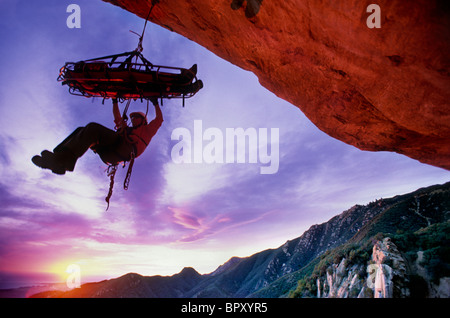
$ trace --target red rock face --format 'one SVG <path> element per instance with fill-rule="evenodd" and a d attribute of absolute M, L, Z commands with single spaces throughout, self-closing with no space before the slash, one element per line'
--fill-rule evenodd
<path fill-rule="evenodd" d="M 435 166 L 450 169 L 450 5 L 445 1 L 431 1 L 377 0 L 373 1 L 345 0 L 341 1 L 295 0 L 274 1 L 270 0 L 162 0 L 155 7 L 150 18 L 153 22 L 193 40 L 228 61 L 257 75 L 261 84 L 272 92 L 296 106 L 320 129 L 329 135 L 363 150 L 378 151 L 394 151 Z M 145 18 L 149 11 L 151 0 L 105 0 Z M 371 2 L 379 5 L 381 28 L 368 28 L 367 20 L 374 12 L 366 9 Z"/>

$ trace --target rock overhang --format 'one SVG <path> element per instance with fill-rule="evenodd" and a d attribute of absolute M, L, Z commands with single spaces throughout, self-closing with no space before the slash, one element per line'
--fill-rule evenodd
<path fill-rule="evenodd" d="M 441 1 L 420 1 L 384 0 L 376 1 L 380 9 L 380 28 L 369 28 L 367 24 L 369 2 L 353 0 L 341 1 L 309 1 L 289 0 L 281 1 L 241 0 L 215 1 L 211 0 L 167 1 L 161 0 L 155 7 L 149 20 L 196 42 L 222 58 L 256 75 L 263 86 L 300 109 L 319 129 L 333 137 L 362 150 L 375 151 L 393 151 L 434 166 L 450 170 L 450 6 Z M 104 0 L 132 12 L 145 19 L 151 6 L 151 0 Z"/>

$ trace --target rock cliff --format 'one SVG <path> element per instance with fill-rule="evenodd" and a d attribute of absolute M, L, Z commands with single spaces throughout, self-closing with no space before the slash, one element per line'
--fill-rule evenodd
<path fill-rule="evenodd" d="M 193 40 L 219 56 L 242 68 L 254 72 L 264 87 L 296 106 L 320 129 L 329 135 L 363 150 L 376 151 L 393 151 L 435 166 L 450 169 L 450 58 L 450 5 L 446 2 L 437 0 L 427 1 L 377 0 L 380 28 L 369 26 L 375 12 L 368 9 L 370 2 L 354 0 L 336 1 L 288 0 L 283 1 L 243 0 L 216 1 L 210 0 L 162 0 L 155 7 L 149 20 Z M 149 11 L 151 0 L 104 0 L 145 18 Z"/>
<path fill-rule="evenodd" d="M 405 298 L 411 296 L 407 287 L 409 282 L 406 269 L 406 262 L 397 248 L 390 238 L 386 238 L 374 244 L 370 264 L 366 266 L 360 263 L 348 265 L 348 260 L 343 257 L 339 264 L 332 264 L 327 268 L 325 276 L 317 278 L 317 298 L 324 298 Z"/>

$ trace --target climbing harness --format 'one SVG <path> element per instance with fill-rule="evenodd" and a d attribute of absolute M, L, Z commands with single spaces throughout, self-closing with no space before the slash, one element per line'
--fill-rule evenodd
<path fill-rule="evenodd" d="M 160 97 L 162 106 L 164 99 L 181 98 L 183 108 L 185 104 L 185 99 L 193 97 L 203 86 L 203 82 L 197 78 L 197 65 L 195 64 L 189 69 L 178 67 L 154 65 L 142 55 L 143 48 L 142 43 L 147 23 L 153 9 L 160 0 L 152 0 L 151 7 L 145 21 L 144 27 L 140 37 L 136 32 L 131 31 L 139 36 L 137 48 L 133 51 L 116 54 L 75 62 L 67 62 L 60 70 L 57 81 L 69 87 L 69 94 L 87 97 L 100 97 L 104 100 L 109 98 L 116 99 L 122 102 L 127 101 L 122 117 L 124 122 L 122 126 L 115 128 L 122 137 L 127 138 L 127 113 L 131 100 L 147 100 L 147 115 L 149 101 L 157 101 Z M 115 174 L 119 163 L 108 164 L 106 172 L 110 180 L 108 195 L 105 199 L 108 205 L 106 211 L 109 207 L 109 202 L 113 191 Z M 121 162 L 124 168 L 128 160 L 129 164 L 123 187 L 127 191 L 136 154 L 133 150 L 129 159 Z"/>
<path fill-rule="evenodd" d="M 110 182 L 108 194 L 105 200 L 107 203 L 106 212 L 109 208 L 109 202 L 112 195 L 114 184 L 115 174 L 116 174 L 119 163 L 112 163 L 114 164 L 109 164 L 106 170 L 107 175 L 110 179 Z M 127 127 L 128 127 L 126 123 L 128 119 L 127 112 L 130 105 L 131 99 L 129 99 L 124 109 L 122 116 L 123 124 L 115 127 L 117 132 L 125 139 L 126 139 L 128 143 L 132 144 L 135 143 L 129 139 L 127 132 Z M 129 162 L 127 171 L 123 186 L 124 190 L 128 190 L 135 158 L 136 154 L 134 149 L 130 155 L 130 160 L 123 160 L 122 163 L 123 168 L 125 168 L 127 162 Z M 147 113 L 148 111 L 148 102 L 147 104 Z"/>

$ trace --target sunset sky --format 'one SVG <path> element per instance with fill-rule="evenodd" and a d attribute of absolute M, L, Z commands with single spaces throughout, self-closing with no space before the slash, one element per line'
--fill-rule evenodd
<path fill-rule="evenodd" d="M 139 38 L 128 30 L 141 33 L 145 20 L 101 0 L 1 0 L 0 5 L 0 127 L 0 288 L 32 283 L 50 273 L 63 282 L 67 276 L 66 269 L 70 264 L 80 265 L 82 282 L 115 277 L 131 272 L 147 275 L 173 275 L 189 265 L 201 273 L 210 273 L 233 256 L 245 257 L 268 248 L 275 248 L 299 236 L 312 225 L 324 222 L 354 205 L 413 191 L 418 188 L 449 181 L 450 172 L 424 164 L 399 154 L 384 152 L 365 152 L 330 137 L 314 126 L 298 108 L 279 98 L 261 86 L 256 76 L 225 61 L 187 39 L 151 23 L 147 25 L 142 54 L 153 63 L 188 68 L 198 63 L 198 76 L 204 83 L 204 88 L 183 107 L 180 100 L 165 101 L 162 108 L 164 123 L 144 154 L 136 160 L 128 192 L 121 187 L 127 170 L 119 168 L 109 210 L 105 212 L 109 182 L 103 162 L 91 150 L 77 162 L 75 171 L 60 176 L 33 166 L 31 158 L 45 149 L 51 150 L 76 128 L 95 121 L 113 129 L 112 105 L 110 100 L 92 99 L 70 95 L 67 88 L 56 81 L 60 67 L 66 63 L 134 50 Z M 181 127 L 194 132 L 194 120 L 201 120 L 204 129 L 215 128 L 224 133 L 227 128 L 277 128 L 279 132 L 279 170 L 273 174 L 260 174 L 261 163 L 174 163 L 170 153 L 177 141 L 171 140 L 172 131 Z M 81 29 L 68 29 L 66 7 L 73 2 L 81 7 Z M 131 104 L 130 111 L 146 111 L 146 105 L 138 101 Z M 154 116 L 153 106 L 149 106 L 149 118 Z"/>

